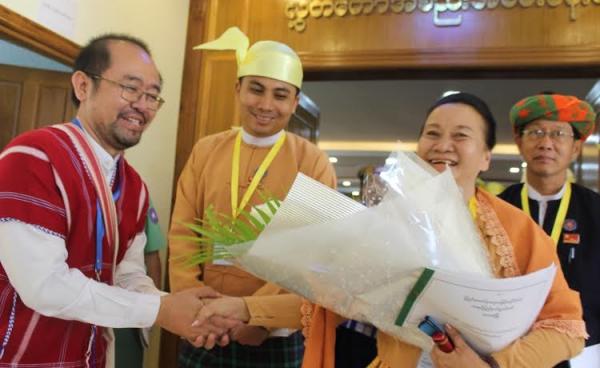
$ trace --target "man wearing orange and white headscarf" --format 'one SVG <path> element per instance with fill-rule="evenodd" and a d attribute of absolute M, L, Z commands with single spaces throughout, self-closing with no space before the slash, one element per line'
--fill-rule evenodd
<path fill-rule="evenodd" d="M 267 283 L 232 265 L 221 261 L 199 267 L 188 267 L 184 261 L 199 251 L 195 242 L 183 240 L 180 236 L 193 235 L 182 225 L 203 217 L 209 205 L 217 212 L 234 218 L 242 211 L 246 211 L 262 202 L 261 192 L 283 200 L 299 171 L 329 186 L 335 187 L 335 173 L 326 155 L 310 142 L 284 130 L 298 103 L 303 74 L 300 59 L 289 46 L 276 41 L 260 41 L 248 48 L 249 40 L 238 28 L 229 28 L 219 39 L 196 47 L 205 50 L 235 50 L 238 67 L 238 80 L 235 87 L 240 114 L 241 129 L 234 129 L 202 138 L 197 142 L 179 179 L 171 228 L 169 233 L 170 265 L 169 276 L 172 290 L 180 290 L 199 285 L 208 285 L 224 295 L 203 309 L 242 320 L 246 323 L 230 333 L 231 343 L 226 346 L 216 346 L 211 350 L 196 348 L 185 342 L 179 357 L 179 367 L 237 367 L 241 368 L 266 367 L 300 367 L 303 355 L 303 346 L 300 297 L 286 292 L 273 284 Z"/>
<path fill-rule="evenodd" d="M 527 163 L 526 176 L 526 183 L 516 184 L 506 189 L 500 197 L 528 213 L 553 239 L 565 277 L 570 287 L 580 293 L 587 330 L 590 336 L 586 343 L 587 347 L 600 343 L 600 259 L 600 195 L 582 186 L 569 182 L 567 172 L 570 165 L 578 157 L 583 143 L 594 130 L 596 115 L 589 104 L 575 97 L 555 94 L 541 94 L 522 99 L 512 107 L 510 114 L 516 141 L 523 159 Z M 563 362 L 557 367 L 569 367 L 568 362 Z"/>

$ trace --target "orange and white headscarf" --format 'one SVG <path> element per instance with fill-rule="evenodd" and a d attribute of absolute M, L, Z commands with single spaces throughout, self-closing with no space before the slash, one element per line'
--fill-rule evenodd
<path fill-rule="evenodd" d="M 588 103 L 573 96 L 560 95 L 556 94 L 541 94 L 524 98 L 515 104 L 511 109 L 509 117 L 512 125 L 516 132 L 526 125 L 536 120 L 543 119 L 567 123 L 571 125 L 578 134 L 581 140 L 585 141 L 589 135 L 593 133 L 596 117 L 594 110 Z"/>

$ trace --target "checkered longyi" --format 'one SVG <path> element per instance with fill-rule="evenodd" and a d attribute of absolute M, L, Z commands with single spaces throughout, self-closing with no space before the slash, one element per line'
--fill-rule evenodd
<path fill-rule="evenodd" d="M 303 338 L 301 332 L 297 332 L 287 337 L 275 337 L 267 339 L 263 344 L 257 347 L 243 345 L 233 342 L 224 348 L 216 346 L 211 350 L 196 348 L 184 341 L 181 347 L 178 359 L 178 368 L 272 368 L 299 368 L 301 365 L 304 351 Z"/>

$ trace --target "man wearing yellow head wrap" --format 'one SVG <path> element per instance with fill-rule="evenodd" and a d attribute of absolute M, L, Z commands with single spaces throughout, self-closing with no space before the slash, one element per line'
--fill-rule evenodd
<path fill-rule="evenodd" d="M 582 142 L 594 131 L 595 113 L 590 105 L 576 97 L 553 94 L 541 94 L 522 99 L 513 106 L 510 112 L 510 118 L 515 134 L 515 140 L 527 165 L 526 174 L 526 182 L 508 187 L 500 197 L 528 213 L 553 239 L 565 277 L 570 287 L 580 293 L 587 330 L 590 336 L 586 343 L 587 346 L 600 344 L 600 195 L 582 186 L 568 182 L 568 168 L 581 151 Z M 568 367 L 568 362 L 564 362 L 558 367 Z"/>
<path fill-rule="evenodd" d="M 231 343 L 224 347 L 217 346 L 211 350 L 195 348 L 185 342 L 179 357 L 179 367 L 300 367 L 303 354 L 303 343 L 301 332 L 285 333 L 282 328 L 294 330 L 301 328 L 300 297 L 287 293 L 276 286 L 265 282 L 229 264 L 209 264 L 202 267 L 186 267 L 183 261 L 197 251 L 197 244 L 180 239 L 182 235 L 192 235 L 181 225 L 202 217 L 207 207 L 211 206 L 218 212 L 235 217 L 239 213 L 261 203 L 261 192 L 283 200 L 299 171 L 330 186 L 335 187 L 335 173 L 326 155 L 310 142 L 284 130 L 298 103 L 302 79 L 302 65 L 296 53 L 286 45 L 273 41 L 260 41 L 248 48 L 249 40 L 238 28 L 229 28 L 219 39 L 195 47 L 202 50 L 235 50 L 238 67 L 238 79 L 235 89 L 240 115 L 241 129 L 227 131 L 202 138 L 197 142 L 179 179 L 170 234 L 170 284 L 173 291 L 204 284 L 210 286 L 225 295 L 204 309 L 206 313 L 224 314 L 243 320 L 246 324 L 230 332 Z"/>

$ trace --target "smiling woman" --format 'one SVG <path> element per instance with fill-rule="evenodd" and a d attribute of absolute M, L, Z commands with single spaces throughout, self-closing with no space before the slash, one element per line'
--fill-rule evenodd
<path fill-rule="evenodd" d="M 439 99 L 430 109 L 417 144 L 417 154 L 440 172 L 449 167 L 452 171 L 456 181 L 467 200 L 474 195 L 476 180 L 480 173 L 489 169 L 491 158 L 491 151 L 495 144 L 495 135 L 496 123 L 488 107 L 482 100 L 475 96 L 467 93 L 457 93 Z"/>
<path fill-rule="evenodd" d="M 526 214 L 482 189 L 475 187 L 477 175 L 489 167 L 491 153 L 495 140 L 495 122 L 484 102 L 474 95 L 460 93 L 439 99 L 429 111 L 417 144 L 417 154 L 440 172 L 449 166 L 460 188 L 482 242 L 490 267 L 496 278 L 504 278 L 527 274 L 558 263 L 551 240 Z M 465 333 L 472 324 L 467 320 L 463 326 L 443 326 L 457 349 L 448 353 L 435 346 L 429 353 L 416 346 L 397 339 L 380 330 L 377 336 L 377 357 L 368 368 L 417 367 L 428 365 L 450 368 L 471 367 L 550 367 L 577 354 L 584 347 L 585 325 L 581 318 L 582 309 L 577 293 L 569 289 L 560 268 L 556 274 L 551 291 L 530 331 L 509 345 L 488 355 L 479 355 L 461 338 L 461 330 Z M 317 307 L 310 310 L 308 331 L 303 367 L 334 368 L 335 333 L 331 331 L 338 325 L 336 316 Z"/>

